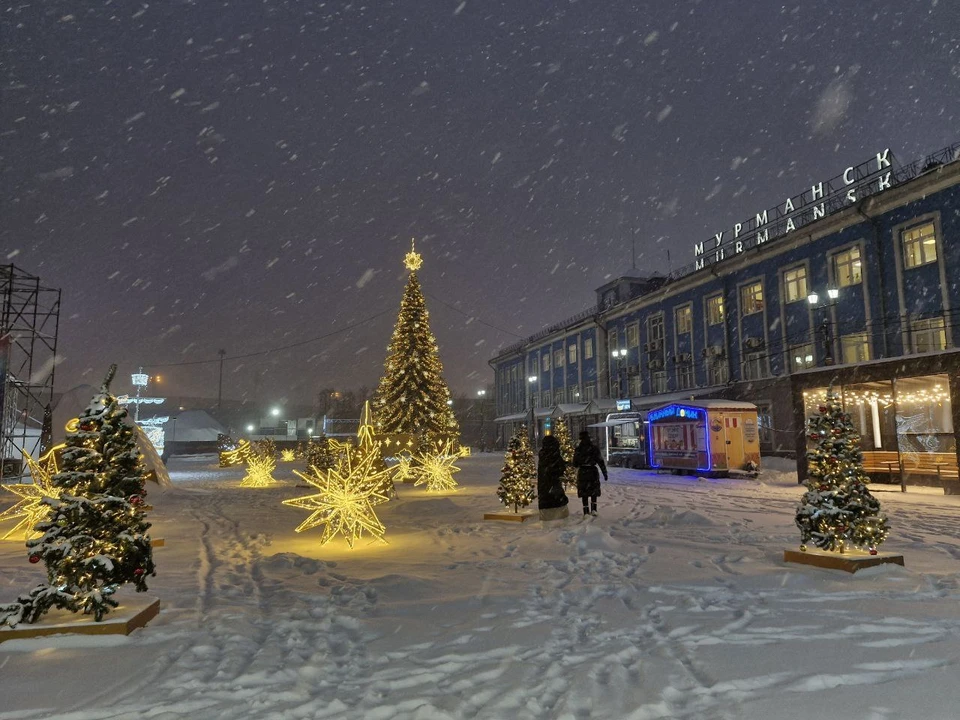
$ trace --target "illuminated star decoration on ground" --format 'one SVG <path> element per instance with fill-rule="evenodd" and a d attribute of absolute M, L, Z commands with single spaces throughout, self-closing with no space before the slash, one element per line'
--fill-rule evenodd
<path fill-rule="evenodd" d="M 415 252 L 415 243 L 414 239 L 411 239 L 411 251 L 405 255 L 404 262 L 405 267 L 409 270 L 414 271 L 418 270 L 422 266 L 423 262 L 422 256 Z"/>
<path fill-rule="evenodd" d="M 271 486 L 278 482 L 271 476 L 276 466 L 276 462 L 274 458 L 256 453 L 251 453 L 247 459 L 247 473 L 240 483 L 240 487 L 248 487 L 259 488 Z"/>
<path fill-rule="evenodd" d="M 417 475 L 417 469 L 413 466 L 412 457 L 406 454 L 397 455 L 397 462 L 392 468 L 394 482 L 402 484 L 408 480 L 414 480 Z"/>
<path fill-rule="evenodd" d="M 298 533 L 321 525 L 325 526 L 319 544 L 325 544 L 338 533 L 343 535 L 351 549 L 365 531 L 382 542 L 385 529 L 373 509 L 375 505 L 387 502 L 388 498 L 382 492 L 384 477 L 391 471 L 374 469 L 374 454 L 362 455 L 349 453 L 333 468 L 324 472 L 310 467 L 311 475 L 293 471 L 301 478 L 320 490 L 318 494 L 282 501 L 286 505 L 303 508 L 312 511 L 310 516 L 295 529 Z"/>
<path fill-rule="evenodd" d="M 4 489 L 22 498 L 18 502 L 0 514 L 0 522 L 17 518 L 24 518 L 0 538 L 7 539 L 22 530 L 24 540 L 39 536 L 32 529 L 49 514 L 50 507 L 42 502 L 44 497 L 59 499 L 59 490 L 52 484 L 52 477 L 59 472 L 55 453 L 63 446 L 57 446 L 49 451 L 37 461 L 28 453 L 21 451 L 33 479 L 33 483 L 0 485 Z"/>
<path fill-rule="evenodd" d="M 294 450 L 290 449 L 285 449 L 281 451 L 281 460 L 285 462 L 293 462 L 296 458 Z"/>
<path fill-rule="evenodd" d="M 417 458 L 418 465 L 416 485 L 426 484 L 428 492 L 443 492 L 455 490 L 458 486 L 457 481 L 453 478 L 453 474 L 461 470 L 453 464 L 460 457 L 459 453 L 451 450 L 451 444 L 449 441 L 440 446 L 436 453 L 432 453 L 428 450 L 423 451 Z"/>

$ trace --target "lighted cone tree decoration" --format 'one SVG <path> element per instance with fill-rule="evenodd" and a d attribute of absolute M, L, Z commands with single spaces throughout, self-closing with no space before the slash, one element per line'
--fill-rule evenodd
<path fill-rule="evenodd" d="M 536 498 L 537 472 L 534 456 L 524 426 L 520 426 L 511 438 L 509 442 L 497 494 L 502 504 L 508 507 L 513 506 L 514 512 L 518 512 L 520 508 L 526 507 Z"/>
<path fill-rule="evenodd" d="M 375 423 L 369 401 L 365 401 L 358 429 L 356 447 L 349 451 L 355 455 L 359 453 L 358 461 L 369 454 L 372 458 L 372 468 L 377 471 L 388 470 L 384 461 L 380 443 L 375 436 Z M 380 489 L 381 493 L 388 497 L 394 497 L 396 493 L 394 482 L 394 472 L 387 472 L 381 476 L 382 485 Z"/>
<path fill-rule="evenodd" d="M 851 548 L 863 548 L 874 554 L 889 532 L 887 519 L 881 511 L 879 501 L 867 490 L 869 479 L 864 469 L 859 445 L 860 437 L 846 412 L 831 388 L 823 405 L 819 406 L 819 414 L 807 419 L 807 438 L 815 444 L 807 451 L 808 473 L 806 489 L 796 514 L 796 522 L 801 532 L 801 550 L 805 550 L 810 541 L 820 549 L 842 553 Z"/>
<path fill-rule="evenodd" d="M 448 492 L 456 490 L 459 485 L 452 475 L 461 470 L 453 464 L 459 459 L 460 454 L 452 450 L 451 443 L 447 442 L 433 452 L 425 450 L 418 454 L 414 460 L 415 486 L 426 485 L 427 492 Z"/>
<path fill-rule="evenodd" d="M 36 526 L 42 537 L 26 542 L 31 562 L 45 562 L 48 584 L 42 584 L 13 604 L 0 606 L 0 624 L 15 625 L 21 622 L 33 623 L 53 607 L 90 614 L 99 622 L 119 602 L 113 597 L 120 586 L 131 583 L 137 591 L 147 591 L 146 578 L 156 573 L 143 505 L 146 470 L 137 446 L 133 428 L 125 422 L 127 412 L 109 392 L 109 385 L 116 371 L 115 365 L 110 368 L 101 389 L 68 432 L 62 457 L 62 469 L 52 477 L 52 485 L 57 491 L 58 498 L 45 497 L 42 502 L 50 507 L 50 515 Z"/>
<path fill-rule="evenodd" d="M 299 533 L 320 526 L 324 527 L 320 542 L 322 546 L 338 534 L 342 534 L 351 549 L 365 532 L 382 542 L 385 529 L 373 509 L 376 505 L 387 502 L 388 498 L 382 491 L 384 476 L 390 474 L 388 469 L 376 469 L 373 454 L 346 453 L 336 467 L 325 471 L 310 467 L 308 473 L 293 472 L 320 491 L 315 494 L 283 501 L 283 504 L 310 510 L 312 514 L 294 530 Z"/>
<path fill-rule="evenodd" d="M 399 315 L 390 343 L 384 371 L 373 402 L 373 407 L 380 432 L 385 434 L 402 433 L 417 435 L 428 445 L 437 446 L 448 441 L 455 445 L 459 439 L 459 426 L 450 405 L 451 395 L 447 384 L 443 377 L 438 347 L 429 323 L 429 315 L 416 272 L 424 262 L 412 246 L 404 262 L 410 273 L 401 303 Z"/>
<path fill-rule="evenodd" d="M 19 522 L 6 532 L 0 539 L 20 538 L 27 540 L 39 536 L 34 527 L 49 515 L 50 506 L 44 502 L 44 498 L 58 499 L 59 492 L 53 483 L 52 477 L 58 472 L 56 453 L 62 446 L 57 446 L 49 451 L 38 460 L 25 451 L 20 450 L 29 469 L 33 482 L 4 485 L 0 484 L 0 488 L 9 492 L 20 498 L 13 506 L 0 513 L 0 522 L 19 519 Z"/>
<path fill-rule="evenodd" d="M 556 437 L 560 446 L 561 455 L 565 463 L 563 478 L 564 485 L 568 487 L 576 484 L 577 474 L 577 469 L 573 464 L 574 448 L 567 423 L 563 418 L 558 418 L 552 434 Z"/>

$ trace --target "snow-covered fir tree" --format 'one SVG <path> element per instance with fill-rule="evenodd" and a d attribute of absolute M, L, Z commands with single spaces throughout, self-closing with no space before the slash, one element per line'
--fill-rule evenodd
<path fill-rule="evenodd" d="M 808 475 L 805 484 L 807 489 L 796 514 L 796 522 L 801 532 L 801 549 L 806 549 L 806 544 L 812 542 L 821 549 L 842 552 L 852 547 L 869 549 L 872 553 L 885 540 L 889 531 L 887 519 L 880 509 L 880 504 L 867 488 L 869 479 L 863 467 L 862 456 L 859 446 L 860 436 L 835 394 L 830 389 L 823 404 L 819 406 L 819 413 L 808 419 L 807 426 L 808 439 L 815 444 L 807 451 Z"/>
<path fill-rule="evenodd" d="M 59 490 L 59 497 L 44 500 L 52 508 L 48 519 L 35 526 L 42 536 L 27 542 L 30 562 L 45 562 L 48 582 L 40 585 L 16 603 L 0 607 L 0 624 L 34 623 L 52 607 L 90 614 L 98 621 L 119 603 L 113 596 L 121 585 L 132 584 L 138 592 L 147 591 L 146 577 L 156 574 L 143 506 L 146 472 L 132 426 L 124 422 L 127 412 L 108 389 L 116 370 L 115 364 L 110 369 L 100 390 L 80 416 L 75 430 L 68 432 L 62 457 L 62 470 L 52 477 L 53 486 Z"/>
<path fill-rule="evenodd" d="M 422 262 L 422 257 L 411 249 L 404 261 L 410 273 L 401 303 L 399 315 L 389 346 L 384 372 L 373 401 L 373 410 L 380 433 L 407 433 L 417 435 L 430 446 L 438 448 L 448 441 L 459 442 L 459 426 L 449 402 L 452 396 L 444 377 L 437 344 L 429 324 L 429 315 L 416 273 Z"/>
<path fill-rule="evenodd" d="M 536 498 L 537 472 L 535 459 L 524 426 L 520 426 L 509 441 L 497 494 L 501 503 L 508 507 L 513 506 L 514 512 L 518 512 L 519 508 L 526 507 Z"/>

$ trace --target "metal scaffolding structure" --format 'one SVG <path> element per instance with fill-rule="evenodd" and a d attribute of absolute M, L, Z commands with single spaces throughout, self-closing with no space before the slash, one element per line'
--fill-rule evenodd
<path fill-rule="evenodd" d="M 13 265 L 0 265 L 0 295 L 2 299 L 2 313 L 0 317 L 0 458 L 2 462 L 1 482 L 19 481 L 24 475 L 21 448 L 38 457 L 48 439 L 44 437 L 45 415 L 52 402 L 61 294 L 61 290 L 42 286 L 40 279 Z"/>

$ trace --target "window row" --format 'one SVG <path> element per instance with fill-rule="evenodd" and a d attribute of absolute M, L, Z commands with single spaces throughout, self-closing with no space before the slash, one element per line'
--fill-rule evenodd
<path fill-rule="evenodd" d="M 546 350 L 542 351 L 540 357 L 540 368 L 542 372 L 546 372 L 554 368 L 562 368 L 564 364 L 573 365 L 578 362 L 578 344 L 571 344 L 566 347 L 566 359 L 563 348 L 557 348 L 552 351 Z M 593 338 L 585 338 L 583 341 L 583 356 L 585 360 L 592 359 L 594 355 L 594 347 Z M 535 364 L 531 369 L 535 372 Z"/>

